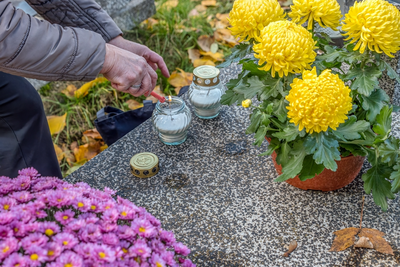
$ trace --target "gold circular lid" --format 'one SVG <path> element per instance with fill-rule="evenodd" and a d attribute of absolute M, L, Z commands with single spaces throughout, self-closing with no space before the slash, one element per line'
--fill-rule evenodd
<path fill-rule="evenodd" d="M 158 158 L 155 154 L 147 152 L 143 153 L 140 153 L 135 155 L 131 158 L 130 163 L 131 170 L 133 175 L 140 178 L 147 178 L 153 176 L 158 173 L 159 169 L 159 162 Z"/>
<path fill-rule="evenodd" d="M 194 69 L 193 74 L 193 82 L 198 85 L 203 86 L 207 86 L 207 87 L 216 85 L 220 82 L 219 78 L 220 70 L 213 66 L 205 65 L 198 67 Z"/>

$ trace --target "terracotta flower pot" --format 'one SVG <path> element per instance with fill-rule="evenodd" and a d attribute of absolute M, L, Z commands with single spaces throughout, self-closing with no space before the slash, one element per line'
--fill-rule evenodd
<path fill-rule="evenodd" d="M 344 187 L 352 182 L 361 170 L 365 157 L 359 156 L 351 156 L 340 159 L 342 160 L 336 162 L 338 166 L 336 173 L 328 169 L 324 169 L 323 172 L 313 178 L 309 179 L 305 181 L 301 181 L 297 175 L 295 178 L 287 180 L 286 182 L 295 187 L 305 190 L 312 190 L 331 191 L 339 189 Z M 272 155 L 273 162 L 278 174 L 282 174 L 282 169 L 281 165 L 278 165 L 276 161 L 277 154 L 274 151 Z"/>

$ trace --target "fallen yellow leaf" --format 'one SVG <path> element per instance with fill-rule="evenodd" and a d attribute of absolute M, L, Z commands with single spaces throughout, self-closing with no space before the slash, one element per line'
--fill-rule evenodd
<path fill-rule="evenodd" d="M 224 44 L 226 44 L 231 47 L 232 47 L 238 44 L 238 42 L 231 34 L 230 30 L 226 29 L 217 29 L 214 33 L 214 37 L 216 41 L 221 42 Z"/>
<path fill-rule="evenodd" d="M 100 147 L 100 151 L 102 152 L 109 147 L 107 146 L 109 145 L 104 144 L 106 145 L 104 145 Z"/>
<path fill-rule="evenodd" d="M 193 64 L 195 68 L 196 67 L 200 67 L 198 66 L 206 65 L 215 66 L 215 63 L 213 61 L 205 59 L 199 59 L 195 60 Z"/>
<path fill-rule="evenodd" d="M 53 143 L 57 158 L 59 163 L 61 163 L 61 162 L 64 157 L 65 156 L 63 151 L 58 145 Z"/>
<path fill-rule="evenodd" d="M 158 85 L 152 90 L 156 93 L 162 96 L 165 96 L 164 92 L 160 89 L 160 85 Z M 151 100 L 153 103 L 157 103 L 158 101 L 158 99 L 152 96 L 150 96 L 145 99 L 147 100 Z"/>
<path fill-rule="evenodd" d="M 220 20 L 223 23 L 227 25 L 229 25 L 229 20 L 228 22 L 229 17 L 229 13 L 223 14 L 217 13 L 216 16 L 216 18 Z"/>
<path fill-rule="evenodd" d="M 108 80 L 104 77 L 99 77 L 94 80 L 90 82 L 86 83 L 79 88 L 79 89 L 75 91 L 74 95 L 76 98 L 80 98 L 86 96 L 91 88 L 97 84 L 102 83 L 107 81 Z"/>
<path fill-rule="evenodd" d="M 218 61 L 222 61 L 224 60 L 224 56 L 223 54 L 218 52 L 214 53 L 210 52 L 212 51 L 208 52 L 200 51 L 200 54 L 204 56 L 208 56 L 210 58 L 205 58 L 206 60 L 209 59 L 213 60 L 214 62 Z"/>
<path fill-rule="evenodd" d="M 159 23 L 159 21 L 155 19 L 151 18 L 150 18 L 146 20 L 147 22 L 147 27 L 148 29 L 152 29 L 153 27 Z"/>
<path fill-rule="evenodd" d="M 76 161 L 78 164 L 91 159 L 101 152 L 100 150 L 101 146 L 100 142 L 96 142 L 91 144 L 85 144 L 78 147 L 80 148 L 76 148 L 73 150 L 74 156 L 75 154 Z"/>
<path fill-rule="evenodd" d="M 216 0 L 205 0 L 201 2 L 201 5 L 206 6 L 216 6 L 217 2 L 216 4 Z"/>
<path fill-rule="evenodd" d="M 131 99 L 127 101 L 126 100 L 126 104 L 128 104 L 129 109 L 134 110 L 141 108 L 144 106 L 143 103 L 141 103 L 135 100 Z"/>
<path fill-rule="evenodd" d="M 65 89 L 60 92 L 64 94 L 69 98 L 73 98 L 76 90 L 77 90 L 76 86 L 75 86 L 71 84 L 72 85 L 68 85 L 66 89 Z"/>
<path fill-rule="evenodd" d="M 63 144 L 62 148 L 64 155 L 64 156 L 67 161 L 67 162 L 71 167 L 75 161 L 75 157 L 67 147 L 66 144 Z"/>
<path fill-rule="evenodd" d="M 60 133 L 64 128 L 66 124 L 65 121 L 66 121 L 67 113 L 66 113 L 62 116 L 47 116 L 47 119 L 50 130 L 51 135 Z"/>
<path fill-rule="evenodd" d="M 174 71 L 168 79 L 168 81 L 172 86 L 177 87 L 181 87 L 185 86 L 190 85 L 193 79 L 193 74 L 191 73 L 187 73 L 181 69 L 178 68 L 179 72 L 175 71 Z"/>
<path fill-rule="evenodd" d="M 198 38 L 197 42 L 200 47 L 202 50 L 207 52 L 211 50 L 210 49 L 211 46 L 214 42 L 214 38 L 207 35 L 202 35 Z"/>

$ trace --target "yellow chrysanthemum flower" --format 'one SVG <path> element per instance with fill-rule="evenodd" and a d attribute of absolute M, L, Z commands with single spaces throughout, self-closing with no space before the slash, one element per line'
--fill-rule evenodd
<path fill-rule="evenodd" d="M 312 71 L 303 71 L 303 79 L 294 79 L 289 94 L 286 98 L 289 102 L 288 111 L 288 116 L 295 125 L 299 125 L 300 132 L 304 127 L 308 133 L 327 131 L 329 126 L 334 130 L 349 117 L 346 116 L 352 108 L 352 99 L 350 96 L 350 90 L 338 76 L 331 73 L 331 70 L 324 70 L 318 77 L 315 66 Z"/>
<path fill-rule="evenodd" d="M 356 2 L 351 8 L 343 21 L 342 30 L 347 32 L 348 37 L 346 40 L 352 39 L 351 43 L 358 42 L 353 50 L 359 50 L 363 54 L 367 46 L 371 51 L 375 51 L 379 53 L 383 52 L 392 58 L 394 56 L 390 53 L 396 53 L 400 48 L 400 12 L 396 7 L 384 0 L 365 0 L 362 2 Z"/>
<path fill-rule="evenodd" d="M 261 30 L 270 23 L 276 21 L 282 20 L 286 17 L 284 11 L 281 7 L 277 0 L 236 0 L 233 5 L 233 7 L 229 14 L 229 21 L 232 26 L 230 29 L 232 35 L 239 39 L 241 41 L 245 41 L 259 36 Z"/>
<path fill-rule="evenodd" d="M 342 16 L 340 9 L 340 6 L 336 0 L 294 0 L 289 15 L 293 20 L 296 23 L 302 24 L 308 21 L 308 25 L 307 29 L 311 30 L 313 26 L 314 21 L 318 22 L 321 27 L 329 27 L 336 31 L 340 24 L 340 20 Z"/>
<path fill-rule="evenodd" d="M 242 101 L 242 106 L 245 108 L 249 108 L 251 106 L 252 102 L 252 100 L 251 99 L 247 99 Z"/>
<path fill-rule="evenodd" d="M 305 69 L 311 69 L 311 65 L 314 61 L 317 53 L 314 51 L 316 42 L 312 39 L 312 34 L 302 27 L 290 21 L 280 21 L 276 22 L 272 22 L 261 31 L 260 37 L 256 40 L 261 42 L 253 46 L 255 57 L 260 59 L 258 63 L 261 67 L 266 61 L 266 65 L 259 69 L 267 71 L 271 70 L 272 77 L 275 77 L 275 72 L 277 72 L 281 78 L 289 73 L 300 73 Z"/>

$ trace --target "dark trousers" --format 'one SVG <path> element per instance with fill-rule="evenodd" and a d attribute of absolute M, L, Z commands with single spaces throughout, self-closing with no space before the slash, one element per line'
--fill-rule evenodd
<path fill-rule="evenodd" d="M 42 176 L 54 176 L 62 178 L 60 169 L 55 152 L 43 106 L 40 96 L 33 86 L 24 78 L 0 72 L 0 176 L 7 176 L 13 178 L 18 175 L 18 170 L 29 167 L 33 167 L 38 170 Z"/>

